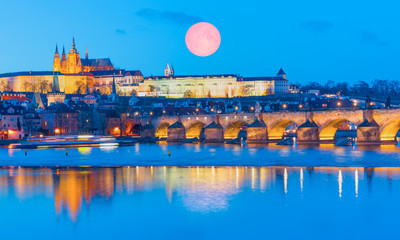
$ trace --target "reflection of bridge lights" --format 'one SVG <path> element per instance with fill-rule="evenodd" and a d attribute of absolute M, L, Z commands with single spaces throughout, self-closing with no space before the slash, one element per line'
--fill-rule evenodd
<path fill-rule="evenodd" d="M 339 196 L 341 199 L 342 195 L 342 185 L 343 181 L 342 172 L 340 169 L 338 175 L 339 192 Z"/>

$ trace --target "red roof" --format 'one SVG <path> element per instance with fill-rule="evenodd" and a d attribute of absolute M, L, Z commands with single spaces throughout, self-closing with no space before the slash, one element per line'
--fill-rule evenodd
<path fill-rule="evenodd" d="M 32 100 L 24 96 L 2 96 L 2 100 L 4 101 L 5 100 L 10 100 L 14 99 L 18 101 L 30 101 Z"/>

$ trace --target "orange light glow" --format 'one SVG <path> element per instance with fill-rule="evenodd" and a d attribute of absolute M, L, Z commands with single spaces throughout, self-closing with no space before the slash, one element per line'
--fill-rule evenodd
<path fill-rule="evenodd" d="M 55 131 L 56 134 L 59 134 L 60 133 L 60 129 L 58 128 L 56 128 Z"/>

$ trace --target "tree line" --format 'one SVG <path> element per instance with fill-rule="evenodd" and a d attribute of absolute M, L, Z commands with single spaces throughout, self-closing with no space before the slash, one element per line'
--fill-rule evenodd
<path fill-rule="evenodd" d="M 327 81 L 324 85 L 317 82 L 311 82 L 305 85 L 299 84 L 294 84 L 299 88 L 301 92 L 305 93 L 311 90 L 319 90 L 320 94 L 333 94 L 345 96 L 350 95 L 366 95 L 377 96 L 375 95 L 384 96 L 400 96 L 400 81 L 396 80 L 384 80 L 376 79 L 369 83 L 363 81 L 359 81 L 351 85 L 346 82 L 335 82 L 331 80 Z"/>

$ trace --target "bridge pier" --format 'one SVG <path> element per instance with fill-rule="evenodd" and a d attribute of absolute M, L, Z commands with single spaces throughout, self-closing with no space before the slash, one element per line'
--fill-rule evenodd
<path fill-rule="evenodd" d="M 268 139 L 267 126 L 262 119 L 260 120 L 256 119 L 252 124 L 248 126 L 247 131 L 247 139 L 246 143 L 251 144 L 264 144 L 268 143 Z"/>
<path fill-rule="evenodd" d="M 224 142 L 224 137 L 223 128 L 219 123 L 214 121 L 215 122 L 213 122 L 204 128 L 205 139 L 205 143 L 220 143 Z"/>
<path fill-rule="evenodd" d="M 298 127 L 297 132 L 297 143 L 300 144 L 318 144 L 319 142 L 319 137 L 318 126 L 314 121 L 310 121 L 308 118 L 307 121 Z"/>
<path fill-rule="evenodd" d="M 143 126 L 141 126 L 140 130 L 140 134 L 141 138 L 155 138 L 155 129 L 153 125 L 151 124 L 147 124 Z"/>
<path fill-rule="evenodd" d="M 357 145 L 377 145 L 381 144 L 380 138 L 380 134 L 379 125 L 372 118 L 372 121 L 368 121 L 368 119 L 365 119 L 357 128 Z"/>
<path fill-rule="evenodd" d="M 167 142 L 180 142 L 186 139 L 185 128 L 182 123 L 183 122 L 178 121 L 168 127 L 168 133 Z"/>

